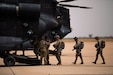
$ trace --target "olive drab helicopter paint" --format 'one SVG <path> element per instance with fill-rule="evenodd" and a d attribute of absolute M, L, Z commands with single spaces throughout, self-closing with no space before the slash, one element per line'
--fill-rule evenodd
<path fill-rule="evenodd" d="M 19 62 L 23 60 L 20 59 L 21 56 L 17 55 L 14 55 L 9 52 L 12 50 L 18 50 L 23 49 L 27 50 L 33 48 L 32 41 L 35 39 L 33 38 L 38 38 L 40 39 L 43 35 L 48 36 L 49 40 L 50 38 L 51 42 L 53 42 L 55 41 L 54 36 L 58 34 L 59 36 L 60 34 L 61 39 L 65 37 L 67 34 L 71 32 L 70 21 L 69 9 L 65 8 L 66 7 L 73 7 L 89 9 L 89 7 L 78 6 L 63 4 L 60 3 L 64 2 L 68 2 L 73 1 L 75 0 L 67 0 L 59 1 L 59 2 L 55 0 L 0 0 L 0 57 L 4 59 L 4 63 L 9 66 L 14 65 L 16 61 L 18 61 L 17 58 L 19 58 L 20 60 Z M 21 47 L 16 47 L 19 46 Z M 28 63 L 28 60 L 27 61 Z"/>

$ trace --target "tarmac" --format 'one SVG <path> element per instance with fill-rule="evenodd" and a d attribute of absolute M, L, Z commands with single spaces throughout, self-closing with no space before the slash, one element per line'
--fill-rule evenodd
<path fill-rule="evenodd" d="M 104 50 L 103 51 L 104 56 L 106 63 L 107 64 L 101 64 L 102 62 L 102 58 L 101 60 L 100 56 L 97 62 L 97 64 L 95 64 L 91 63 L 95 60 L 96 54 L 96 50 L 94 46 L 95 42 L 91 42 L 87 41 L 84 42 L 85 45 L 83 50 L 82 51 L 83 58 L 84 62 L 84 64 L 80 64 L 80 62 L 81 62 L 79 58 L 78 59 L 77 63 L 75 64 L 71 63 L 75 60 L 75 51 L 72 51 L 73 47 L 74 44 L 76 44 L 72 41 L 66 41 L 65 43 L 66 47 L 65 48 L 62 52 L 62 56 L 61 57 L 62 61 L 62 65 L 56 65 L 57 63 L 56 57 L 54 55 L 50 55 L 50 61 L 51 65 L 30 65 L 16 62 L 16 64 L 15 65 L 10 67 L 6 67 L 3 62 L 3 60 L 4 59 L 0 58 L 0 75 L 113 75 L 113 41 L 108 41 L 106 42 L 106 46 Z M 31 51 L 25 51 L 25 55 L 32 57 L 34 56 L 34 53 Z M 54 50 L 51 43 L 51 45 L 50 49 L 53 50 Z M 20 54 L 23 52 L 19 51 L 18 54 Z"/>

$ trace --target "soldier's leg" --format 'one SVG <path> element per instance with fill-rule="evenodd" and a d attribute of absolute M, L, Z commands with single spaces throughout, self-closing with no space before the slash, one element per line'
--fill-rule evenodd
<path fill-rule="evenodd" d="M 50 65 L 51 65 L 49 62 L 49 50 L 47 50 L 47 64 Z"/>
<path fill-rule="evenodd" d="M 94 62 L 93 62 L 95 65 L 98 59 L 99 51 L 97 51 L 96 58 Z"/>
<path fill-rule="evenodd" d="M 59 53 L 55 53 L 57 54 L 55 55 L 58 61 L 58 64 L 56 65 L 60 65 L 61 63 L 61 58 Z"/>
<path fill-rule="evenodd" d="M 49 64 L 49 54 L 47 54 L 47 59 L 46 57 L 47 61 L 47 64 Z"/>
<path fill-rule="evenodd" d="M 47 65 L 47 52 L 44 52 L 44 64 Z"/>
<path fill-rule="evenodd" d="M 47 64 L 50 65 L 51 65 L 49 61 L 49 51 L 47 54 Z"/>
<path fill-rule="evenodd" d="M 103 53 L 101 51 L 100 55 L 103 61 L 102 65 L 103 64 L 105 64 L 105 59 L 104 61 Z"/>
<path fill-rule="evenodd" d="M 42 48 L 40 51 L 40 62 L 42 65 L 42 61 L 44 57 L 44 53 Z"/>
<path fill-rule="evenodd" d="M 39 54 L 37 52 L 36 57 L 39 61 Z"/>
<path fill-rule="evenodd" d="M 98 60 L 99 52 L 97 52 L 95 62 Z"/>
<path fill-rule="evenodd" d="M 38 48 L 34 48 L 34 50 L 33 51 L 37 58 L 38 60 L 39 58 L 39 53 L 37 49 Z"/>
<path fill-rule="evenodd" d="M 47 65 L 47 58 L 48 57 L 44 56 L 44 65 Z"/>
<path fill-rule="evenodd" d="M 81 60 L 81 64 L 83 64 L 83 60 L 81 52 L 80 55 L 79 55 Z"/>
<path fill-rule="evenodd" d="M 74 64 L 76 64 L 76 62 L 78 58 L 78 54 L 76 52 Z"/>
<path fill-rule="evenodd" d="M 40 62 L 42 65 L 42 61 L 43 57 L 40 53 Z"/>

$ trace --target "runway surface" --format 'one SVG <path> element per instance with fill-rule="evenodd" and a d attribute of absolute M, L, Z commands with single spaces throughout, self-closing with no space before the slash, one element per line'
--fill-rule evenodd
<path fill-rule="evenodd" d="M 66 45 L 65 49 L 62 51 L 62 55 L 61 57 L 62 61 L 62 65 L 56 65 L 57 63 L 57 61 L 54 55 L 50 55 L 50 63 L 53 65 L 39 65 L 31 66 L 27 64 L 18 63 L 18 61 L 15 65 L 15 66 L 8 67 L 4 66 L 3 60 L 4 59 L 0 58 L 0 75 L 113 75 L 113 41 L 106 41 L 106 46 L 103 52 L 106 63 L 107 64 L 101 64 L 102 62 L 102 58 L 101 60 L 100 56 L 97 62 L 97 64 L 93 64 L 92 62 L 93 62 L 96 56 L 96 50 L 94 46 L 95 45 L 95 41 L 85 41 L 83 40 L 85 45 L 83 50 L 82 51 L 83 58 L 84 62 L 84 64 L 80 64 L 80 60 L 78 57 L 78 60 L 76 64 L 71 63 L 74 61 L 75 57 L 75 51 L 72 51 L 73 45 L 76 43 L 72 40 L 66 41 L 65 40 L 65 45 Z M 34 53 L 31 51 L 27 51 L 26 50 L 25 55 L 30 56 L 34 56 Z M 53 50 L 52 44 L 51 43 L 50 49 Z M 19 51 L 18 54 L 20 54 L 23 52 Z"/>

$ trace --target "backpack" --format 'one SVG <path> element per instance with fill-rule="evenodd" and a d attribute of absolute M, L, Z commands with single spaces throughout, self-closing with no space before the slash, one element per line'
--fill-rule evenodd
<path fill-rule="evenodd" d="M 80 49 L 83 49 L 84 47 L 84 42 L 80 42 Z"/>
<path fill-rule="evenodd" d="M 96 43 L 95 46 L 96 48 L 100 47 L 101 48 L 105 48 L 105 41 L 102 40 L 101 42 L 101 46 L 99 46 L 99 43 Z"/>
<path fill-rule="evenodd" d="M 65 48 L 65 44 L 62 40 L 61 42 L 61 48 L 64 49 Z"/>
<path fill-rule="evenodd" d="M 105 48 L 105 41 L 102 40 L 101 43 L 101 48 Z"/>
<path fill-rule="evenodd" d="M 83 49 L 84 47 L 84 42 L 80 42 L 77 46 L 74 46 L 74 49 Z"/>

